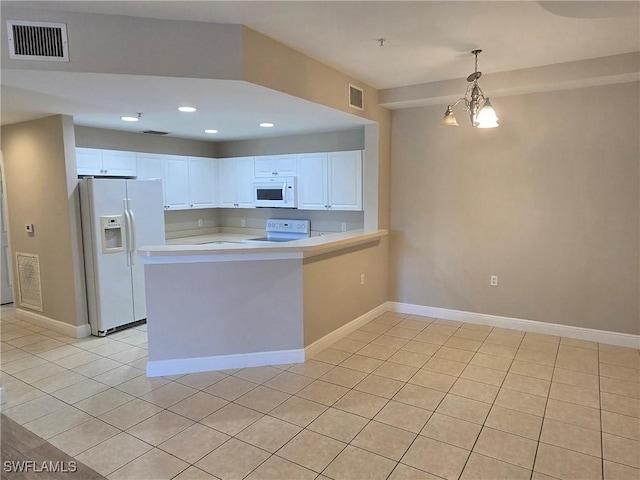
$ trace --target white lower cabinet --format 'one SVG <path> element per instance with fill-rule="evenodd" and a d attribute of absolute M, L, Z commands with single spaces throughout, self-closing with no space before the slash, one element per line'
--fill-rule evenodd
<path fill-rule="evenodd" d="M 362 211 L 362 151 L 345 151 L 339 152 L 308 154 L 298 154 L 298 208 L 309 210 L 339 210 Z"/>
<path fill-rule="evenodd" d="M 254 174 L 254 157 L 235 157 L 231 158 L 218 159 L 218 204 L 220 207 L 233 208 L 253 208 L 253 197 L 252 193 Z"/>

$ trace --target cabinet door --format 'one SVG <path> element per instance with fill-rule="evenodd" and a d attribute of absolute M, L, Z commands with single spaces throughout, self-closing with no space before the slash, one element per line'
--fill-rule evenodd
<path fill-rule="evenodd" d="M 236 163 L 235 170 L 236 202 L 238 207 L 243 208 L 253 208 L 253 191 L 254 169 L 254 157 L 239 157 L 234 159 Z"/>
<path fill-rule="evenodd" d="M 329 153 L 329 202 L 331 210 L 362 210 L 362 158 L 361 151 L 348 151 L 344 152 L 335 152 Z"/>
<path fill-rule="evenodd" d="M 235 159 L 231 158 L 226 158 L 224 159 L 218 159 L 218 206 L 223 207 L 232 208 L 236 206 L 235 168 Z"/>
<path fill-rule="evenodd" d="M 269 177 L 273 176 L 276 172 L 276 157 L 272 155 L 270 156 L 256 156 L 254 159 L 254 163 L 255 167 L 254 172 L 255 177 Z"/>
<path fill-rule="evenodd" d="M 102 175 L 102 150 L 98 149 L 84 148 L 80 147 L 76 149 L 77 175 Z"/>
<path fill-rule="evenodd" d="M 275 172 L 280 176 L 288 176 L 292 177 L 297 175 L 296 161 L 297 155 L 293 154 L 286 155 L 275 155 Z"/>
<path fill-rule="evenodd" d="M 163 160 L 164 164 L 165 203 L 165 208 L 173 210 L 185 209 L 190 208 L 189 199 L 188 157 L 171 155 L 165 155 Z"/>
<path fill-rule="evenodd" d="M 103 175 L 113 176 L 134 177 L 136 176 L 136 154 L 133 152 L 109 150 L 103 150 L 102 155 L 102 161 Z"/>
<path fill-rule="evenodd" d="M 211 158 L 189 157 L 188 163 L 189 181 L 189 198 L 191 208 L 210 208 L 216 206 L 216 196 L 217 184 L 216 173 L 217 169 L 216 160 Z"/>
<path fill-rule="evenodd" d="M 314 154 L 302 154 L 297 156 L 298 188 L 298 208 L 309 210 L 324 210 L 328 208 L 327 167 L 327 153 L 316 153 Z"/>
<path fill-rule="evenodd" d="M 136 156 L 137 170 L 137 179 L 163 179 L 164 175 L 163 164 L 163 155 L 157 154 L 138 153 Z"/>

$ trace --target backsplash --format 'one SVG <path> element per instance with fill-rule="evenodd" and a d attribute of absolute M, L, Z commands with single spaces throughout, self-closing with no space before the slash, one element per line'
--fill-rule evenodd
<path fill-rule="evenodd" d="M 339 232 L 343 231 L 343 222 L 347 231 L 364 228 L 364 213 L 347 211 L 315 211 L 291 209 L 262 208 L 252 209 L 225 209 L 213 208 L 207 209 L 165 211 L 165 231 L 167 238 L 172 238 L 212 233 L 216 232 L 221 228 L 264 230 L 268 218 L 307 219 L 311 221 L 312 234 L 320 233 Z M 198 225 L 201 220 L 202 225 Z"/>
<path fill-rule="evenodd" d="M 256 209 L 219 209 L 219 219 L 221 227 L 241 227 L 259 229 L 264 229 L 268 218 L 298 219 L 310 219 L 312 232 L 342 232 L 342 223 L 346 224 L 346 230 L 362 229 L 364 225 L 364 212 L 340 211 L 320 211 L 289 209 L 263 208 Z"/>
<path fill-rule="evenodd" d="M 173 211 L 165 211 L 165 231 L 168 236 L 173 233 L 177 232 L 205 230 L 218 227 L 220 226 L 220 220 L 219 209 L 211 208 L 209 209 L 179 210 Z M 203 225 L 198 225 L 201 219 Z"/>

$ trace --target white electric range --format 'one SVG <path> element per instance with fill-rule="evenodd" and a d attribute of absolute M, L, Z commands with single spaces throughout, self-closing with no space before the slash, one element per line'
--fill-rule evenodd
<path fill-rule="evenodd" d="M 303 239 L 310 237 L 310 220 L 269 219 L 266 223 L 266 236 L 254 239 L 247 240 L 246 242 L 285 242 Z"/>

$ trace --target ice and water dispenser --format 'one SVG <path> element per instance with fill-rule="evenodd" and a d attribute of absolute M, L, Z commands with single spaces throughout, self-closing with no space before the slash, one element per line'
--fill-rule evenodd
<path fill-rule="evenodd" d="M 109 216 L 101 216 L 100 219 L 102 242 L 102 249 L 103 253 L 113 253 L 125 250 L 124 249 L 123 232 L 123 215 L 111 215 Z"/>

